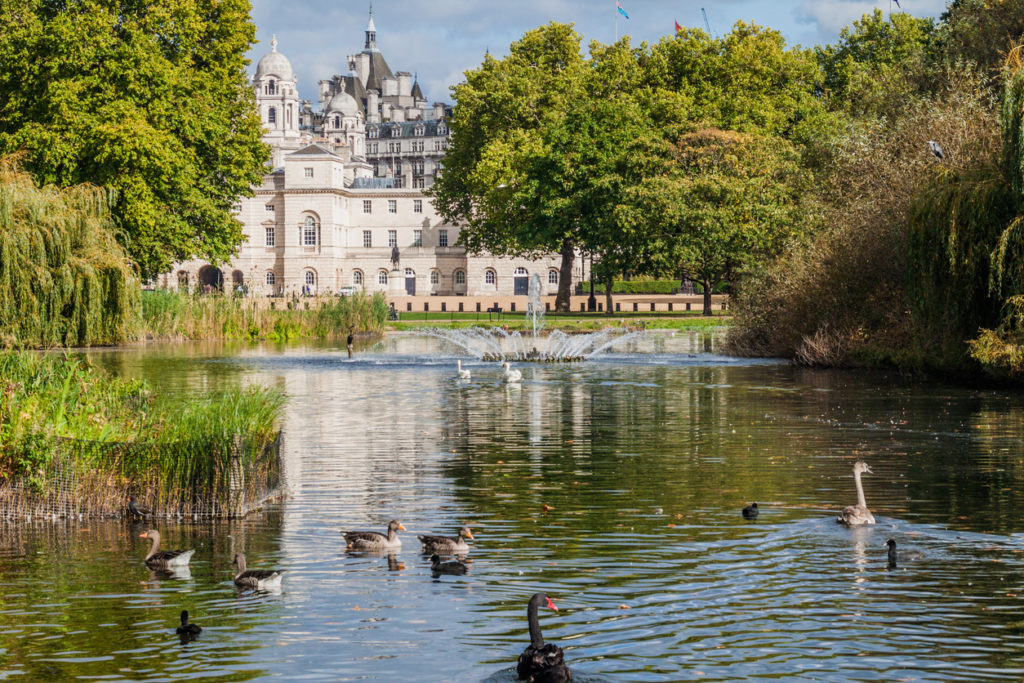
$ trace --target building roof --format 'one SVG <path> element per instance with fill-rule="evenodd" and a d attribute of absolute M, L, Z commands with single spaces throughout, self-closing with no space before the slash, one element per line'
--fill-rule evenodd
<path fill-rule="evenodd" d="M 395 79 L 394 74 L 381 53 L 377 50 L 373 50 L 367 49 L 362 52 L 369 55 L 369 70 L 365 89 L 376 89 L 383 92 L 383 79 Z"/>
<path fill-rule="evenodd" d="M 412 97 L 417 100 L 426 100 L 426 99 L 417 81 L 414 82 L 412 89 Z"/>
<path fill-rule="evenodd" d="M 328 149 L 316 143 L 312 143 L 294 152 L 287 156 L 329 156 L 339 158 L 338 156 Z"/>
<path fill-rule="evenodd" d="M 360 113 L 362 108 L 354 97 L 344 90 L 341 90 L 334 95 L 329 102 L 326 108 L 326 114 L 336 113 L 340 113 L 345 116 L 356 116 Z"/>
<path fill-rule="evenodd" d="M 271 52 L 266 54 L 259 60 L 256 73 L 257 79 L 269 76 L 275 76 L 282 80 L 294 81 L 294 73 L 289 60 L 282 54 L 277 51 L 276 35 L 272 38 L 271 45 Z"/>
<path fill-rule="evenodd" d="M 446 121 L 432 120 L 418 120 L 416 121 L 394 122 L 385 122 L 378 124 L 369 124 L 367 128 L 375 126 L 379 128 L 379 138 L 382 139 L 395 137 L 392 131 L 397 127 L 400 131 L 399 138 L 447 136 L 448 132 L 442 133 L 437 132 L 439 124 L 447 125 Z M 415 135 L 416 127 L 423 126 L 423 135 Z"/>

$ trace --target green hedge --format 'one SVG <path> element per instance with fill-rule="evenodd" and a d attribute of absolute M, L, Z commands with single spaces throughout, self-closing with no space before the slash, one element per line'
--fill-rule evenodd
<path fill-rule="evenodd" d="M 628 281 L 616 280 L 613 285 L 613 294 L 675 294 L 679 292 L 680 282 L 677 278 L 673 280 L 632 280 Z M 589 283 L 581 283 L 577 288 L 577 294 L 589 294 Z M 728 283 L 721 283 L 715 288 L 714 293 L 728 293 Z M 703 287 L 697 283 L 693 283 L 693 294 L 703 294 Z M 595 283 L 595 294 L 604 294 L 603 284 Z"/>

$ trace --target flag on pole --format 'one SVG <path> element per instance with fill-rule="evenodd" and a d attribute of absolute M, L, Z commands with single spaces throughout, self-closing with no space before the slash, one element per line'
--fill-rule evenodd
<path fill-rule="evenodd" d="M 894 0 L 894 1 L 897 6 L 897 7 L 901 9 L 901 7 L 899 3 L 899 0 Z"/>
<path fill-rule="evenodd" d="M 629 19 L 629 16 L 618 0 L 616 2 L 616 7 L 618 12 L 623 15 L 626 19 Z"/>
<path fill-rule="evenodd" d="M 674 20 L 675 27 L 675 31 L 678 32 L 682 30 L 682 25 L 681 27 L 677 20 Z"/>

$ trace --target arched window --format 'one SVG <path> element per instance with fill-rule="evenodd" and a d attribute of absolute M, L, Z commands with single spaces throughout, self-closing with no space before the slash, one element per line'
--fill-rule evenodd
<path fill-rule="evenodd" d="M 354 270 L 352 276 L 352 284 L 354 285 L 361 286 L 363 283 L 363 273 L 358 270 Z"/>
<path fill-rule="evenodd" d="M 274 272 L 268 271 L 265 277 L 265 281 L 266 285 L 270 286 L 274 286 L 276 283 L 276 276 Z"/>
<path fill-rule="evenodd" d="M 378 274 L 378 284 L 383 287 L 386 287 L 388 283 L 388 273 L 384 270 L 380 270 Z"/>
<path fill-rule="evenodd" d="M 455 284 L 460 285 L 466 285 L 466 276 L 465 271 L 461 270 L 455 270 L 454 276 Z"/>
<path fill-rule="evenodd" d="M 550 269 L 548 273 L 548 284 L 558 284 L 559 272 L 555 269 Z"/>
<path fill-rule="evenodd" d="M 408 277 L 415 277 L 415 273 L 413 269 L 409 268 L 405 268 L 405 276 Z"/>
<path fill-rule="evenodd" d="M 333 124 L 335 128 L 340 128 L 341 124 L 341 120 L 339 116 L 335 116 L 334 119 L 334 124 Z"/>
<path fill-rule="evenodd" d="M 307 270 L 304 275 L 304 280 L 306 285 L 311 286 L 315 286 L 316 282 L 316 276 L 313 271 Z"/>
<path fill-rule="evenodd" d="M 517 267 L 514 274 L 517 276 L 524 276 L 528 275 L 528 272 L 526 268 L 522 267 Z"/>
<path fill-rule="evenodd" d="M 439 272 L 436 270 L 432 270 L 430 273 L 430 285 L 439 285 Z"/>
<path fill-rule="evenodd" d="M 276 85 L 275 80 L 271 79 L 268 84 L 268 94 L 276 94 Z"/>
<path fill-rule="evenodd" d="M 268 113 L 268 123 L 276 123 L 276 107 L 270 107 Z"/>
<path fill-rule="evenodd" d="M 490 285 L 496 285 L 496 275 L 495 271 L 491 269 L 487 269 L 485 272 L 485 284 Z"/>
<path fill-rule="evenodd" d="M 316 221 L 312 216 L 305 216 L 303 224 L 303 246 L 315 246 L 318 242 L 317 237 L 318 233 Z"/>

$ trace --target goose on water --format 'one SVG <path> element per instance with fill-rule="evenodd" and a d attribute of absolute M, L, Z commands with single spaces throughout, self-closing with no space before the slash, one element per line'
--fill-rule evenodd
<path fill-rule="evenodd" d="M 504 371 L 504 381 L 507 383 L 519 383 L 522 379 L 522 372 L 517 369 L 511 369 L 509 362 L 504 362 L 502 367 Z"/>
<path fill-rule="evenodd" d="M 459 379 L 464 380 L 471 380 L 471 371 L 467 369 L 463 369 L 461 365 L 461 360 L 457 360 L 457 365 L 458 375 Z"/>
<path fill-rule="evenodd" d="M 873 473 L 864 461 L 857 461 L 853 468 L 858 500 L 856 505 L 847 506 L 837 518 L 837 522 L 849 526 L 855 526 L 875 524 L 875 518 L 867 507 L 861 478 L 861 473 Z"/>
<path fill-rule="evenodd" d="M 391 520 L 387 528 L 387 534 L 369 531 L 355 531 L 343 532 L 348 548 L 356 550 L 393 550 L 401 547 L 401 541 L 396 534 L 398 530 L 407 530 L 396 520 Z"/>
<path fill-rule="evenodd" d="M 757 519 L 759 514 L 758 503 L 754 501 L 752 504 L 747 506 L 742 509 L 742 516 L 746 519 Z"/>
<path fill-rule="evenodd" d="M 150 530 L 138 536 L 142 538 L 149 538 L 152 542 L 151 548 L 144 561 L 146 565 L 152 569 L 172 570 L 178 568 L 187 566 L 195 550 L 177 550 L 159 551 L 160 533 L 156 530 Z"/>
<path fill-rule="evenodd" d="M 471 540 L 474 538 L 471 531 L 468 527 L 464 526 L 459 529 L 458 537 L 451 537 L 440 535 L 419 535 L 418 538 L 423 546 L 423 552 L 433 552 L 450 555 L 464 554 L 469 552 L 470 547 L 466 540 L 467 538 Z"/>
<path fill-rule="evenodd" d="M 431 557 L 432 565 L 431 570 L 435 578 L 441 574 L 462 575 L 467 574 L 467 565 L 459 560 L 455 560 L 444 562 L 441 561 L 440 556 L 435 553 Z"/>
<path fill-rule="evenodd" d="M 203 628 L 193 623 L 189 623 L 189 614 L 187 610 L 183 610 L 180 615 L 181 625 L 176 628 L 176 633 L 184 639 L 190 639 L 194 638 L 200 634 Z"/>
<path fill-rule="evenodd" d="M 543 593 L 537 593 L 531 597 L 528 606 L 528 620 L 531 643 L 520 656 L 517 663 L 517 672 L 519 679 L 540 683 L 562 683 L 572 680 L 571 672 L 564 663 L 563 649 L 552 643 L 545 643 L 539 626 L 537 610 L 542 605 L 557 612 L 557 608 L 548 596 Z"/>
<path fill-rule="evenodd" d="M 236 585 L 243 588 L 250 588 L 262 591 L 275 589 L 279 588 L 283 577 L 284 570 L 247 570 L 245 555 L 238 553 L 234 555 L 233 564 L 239 569 L 232 579 Z"/>

